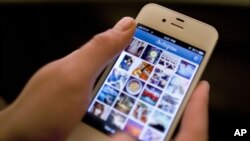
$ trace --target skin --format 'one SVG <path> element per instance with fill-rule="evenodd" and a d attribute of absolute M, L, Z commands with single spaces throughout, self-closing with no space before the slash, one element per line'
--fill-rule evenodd
<path fill-rule="evenodd" d="M 62 58 L 54 61 L 44 66 L 33 75 L 21 92 L 15 102 L 0 112 L 0 140 L 12 141 L 33 140 L 40 141 L 44 140 L 49 141 L 56 141 L 65 140 L 71 132 L 81 121 L 81 119 L 85 113 L 89 104 L 94 83 L 101 71 L 123 50 L 127 47 L 131 40 L 135 30 L 136 22 L 131 18 L 125 17 L 116 24 L 113 28 L 108 30 L 93 37 L 92 39 L 77 50 Z M 208 100 L 209 86 L 206 81 L 202 81 L 197 87 L 192 96 L 181 121 L 181 128 L 174 140 L 177 141 L 206 141 L 208 138 Z M 108 139 L 111 141 L 130 141 L 134 140 L 129 136 L 125 134 L 119 134 Z"/>

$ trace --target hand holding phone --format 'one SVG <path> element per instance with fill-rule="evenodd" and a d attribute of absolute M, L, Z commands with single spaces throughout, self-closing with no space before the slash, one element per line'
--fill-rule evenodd
<path fill-rule="evenodd" d="M 130 46 L 122 54 L 120 58 L 108 69 L 106 74 L 96 87 L 97 94 L 88 110 L 88 114 L 92 114 L 94 120 L 99 120 L 101 124 L 107 125 L 105 129 L 107 133 L 112 134 L 121 131 L 125 131 L 134 137 L 137 135 L 140 140 L 162 140 L 166 136 L 167 139 L 174 128 L 174 123 L 178 118 L 178 114 L 181 110 L 182 104 L 178 103 L 183 94 L 187 96 L 181 101 L 185 101 L 188 94 L 185 86 L 189 80 L 194 79 L 195 68 L 197 68 L 197 63 L 201 66 L 199 57 L 190 58 L 180 55 L 174 53 L 176 46 L 168 46 L 170 42 L 163 41 L 170 41 L 178 46 L 180 42 L 172 38 L 168 38 L 163 34 L 148 26 L 143 24 L 138 24 L 139 36 L 135 36 L 133 41 Z M 17 100 L 0 113 L 0 120 L 3 124 L 0 129 L 0 140 L 14 140 L 18 139 L 29 140 L 58 140 L 65 139 L 79 121 L 81 117 L 86 111 L 86 106 L 90 92 L 95 79 L 100 71 L 131 38 L 134 28 L 134 22 L 126 18 L 117 24 L 113 29 L 100 34 L 96 36 L 81 48 L 65 57 L 51 63 L 40 69 L 30 80 L 24 88 Z M 206 113 L 208 86 L 205 82 L 198 86 L 191 99 L 184 115 L 181 131 L 177 139 L 183 139 L 188 140 L 187 136 L 196 138 L 188 138 L 193 141 L 197 139 L 201 140 L 205 137 L 207 129 L 206 122 Z M 81 130 L 79 134 L 86 140 L 111 139 L 90 126 L 84 125 L 80 125 Z M 148 36 L 151 37 L 154 32 L 159 36 L 164 35 L 164 40 L 158 40 L 160 38 L 143 38 Z M 116 139 L 120 141 L 127 138 L 117 137 L 112 139 Z M 161 45 L 168 48 L 162 48 L 154 43 Z M 197 121 L 190 123 L 190 119 Z M 180 46 L 185 48 L 185 43 Z M 95 59 L 89 60 L 94 55 Z M 110 120 L 105 123 L 105 118 Z M 166 23 L 166 19 L 161 21 Z M 187 81 L 178 81 L 178 79 L 183 80 Z M 167 91 L 169 94 L 162 93 Z M 166 123 L 165 120 L 169 121 L 173 121 Z M 205 48 L 205 52 L 209 52 Z"/>
<path fill-rule="evenodd" d="M 218 38 L 218 32 L 211 26 L 171 10 L 155 4 L 147 4 L 141 11 L 136 18 L 137 24 L 137 28 L 131 43 L 111 65 L 106 70 L 94 90 L 95 97 L 89 107 L 87 114 L 83 117 L 83 122 L 88 125 L 93 126 L 89 130 L 98 134 L 98 130 L 107 134 L 113 134 L 117 132 L 125 132 L 140 140 L 169 140 L 171 137 L 175 128 L 194 89 L 209 59 Z M 96 107 L 102 107 L 99 109 Z"/>

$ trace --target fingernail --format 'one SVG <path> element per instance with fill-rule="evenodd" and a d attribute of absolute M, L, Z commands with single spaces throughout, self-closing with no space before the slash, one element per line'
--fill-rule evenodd
<path fill-rule="evenodd" d="M 118 30 L 119 31 L 123 32 L 131 28 L 132 26 L 135 22 L 133 18 L 129 17 L 125 17 L 121 19 L 114 27 L 114 29 Z"/>
<path fill-rule="evenodd" d="M 200 83 L 206 87 L 208 90 L 210 87 L 210 86 L 208 82 L 209 81 L 202 80 Z"/>

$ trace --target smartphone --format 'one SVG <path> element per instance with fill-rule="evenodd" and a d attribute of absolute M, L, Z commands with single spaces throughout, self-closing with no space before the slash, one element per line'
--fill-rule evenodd
<path fill-rule="evenodd" d="M 174 130 L 197 83 L 209 59 L 218 39 L 218 34 L 215 28 L 209 25 L 182 14 L 156 4 L 146 4 L 139 13 L 136 19 L 137 25 L 136 31 L 130 44 L 111 65 L 107 68 L 94 89 L 94 96 L 86 114 L 83 118 L 83 129 L 85 133 L 84 140 L 103 140 L 110 135 L 120 132 L 125 132 L 139 140 L 146 141 L 157 141 L 170 140 Z"/>

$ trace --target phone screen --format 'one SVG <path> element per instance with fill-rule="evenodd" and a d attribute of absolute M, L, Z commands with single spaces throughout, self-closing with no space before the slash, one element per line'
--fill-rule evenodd
<path fill-rule="evenodd" d="M 148 141 L 160 141 L 164 139 L 181 104 L 190 85 L 205 54 L 205 52 L 197 48 L 169 36 L 146 26 L 138 23 L 134 37 L 129 46 L 123 51 L 114 64 L 111 70 L 105 79 L 97 94 L 91 103 L 86 114 L 83 119 L 83 122 L 107 134 L 113 134 L 120 131 L 126 132 L 139 140 Z"/>

